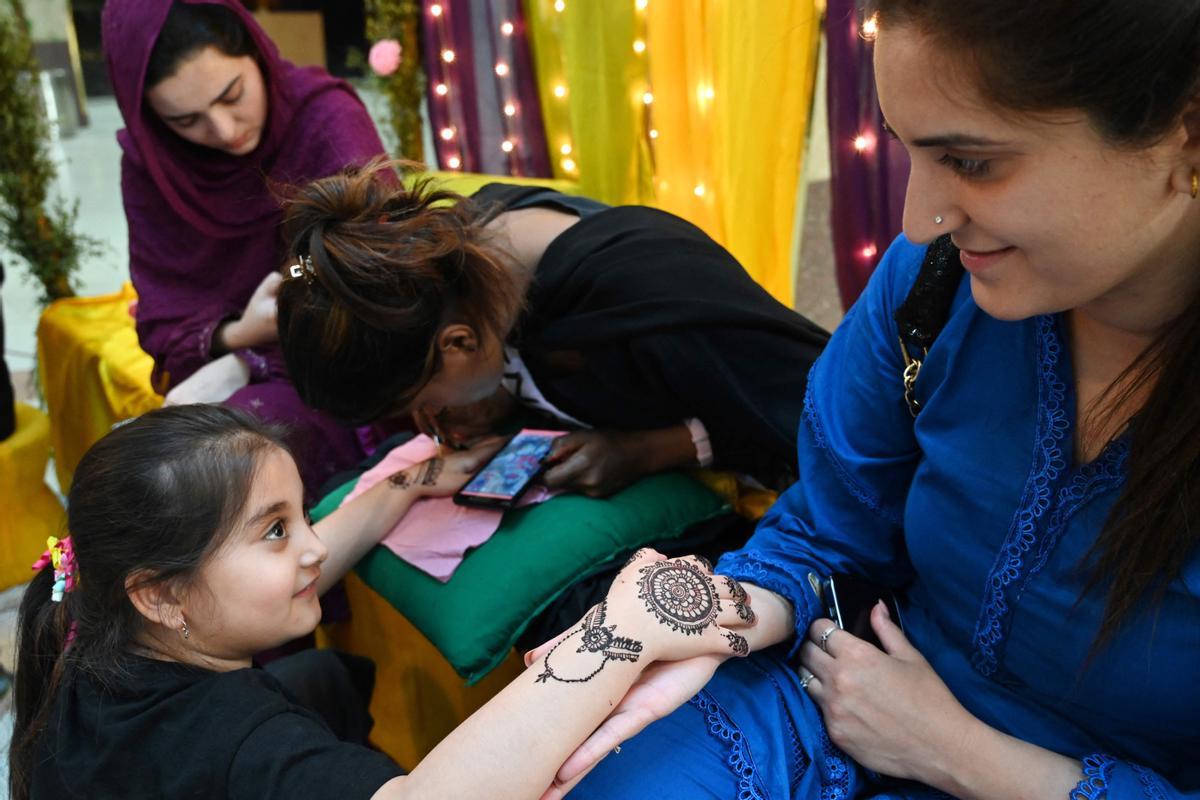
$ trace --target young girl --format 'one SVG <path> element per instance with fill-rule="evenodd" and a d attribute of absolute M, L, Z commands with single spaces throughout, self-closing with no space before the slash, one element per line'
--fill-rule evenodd
<path fill-rule="evenodd" d="M 555 648 L 443 742 L 407 777 L 381 753 L 339 740 L 320 717 L 294 699 L 274 676 L 251 666 L 251 655 L 312 631 L 321 616 L 317 599 L 421 497 L 452 494 L 497 449 L 494 443 L 413 466 L 391 477 L 311 528 L 306 519 L 298 470 L 277 434 L 243 412 L 217 406 L 191 405 L 157 410 L 111 432 L 87 453 L 80 465 L 69 495 L 69 540 L 54 546 L 21 603 L 11 779 L 12 798 L 277 798 L 291 797 L 394 798 L 537 798 L 550 783 L 559 763 L 595 728 L 643 669 L 657 660 L 746 651 L 739 630 L 753 623 L 753 615 L 733 582 L 714 582 L 695 560 L 666 561 L 645 550 L 627 565 L 609 593 Z"/>
<path fill-rule="evenodd" d="M 108 72 L 126 127 L 117 135 L 122 150 L 121 187 L 129 231 L 130 275 L 139 297 L 136 316 L 140 344 L 154 359 L 153 385 L 173 403 L 224 402 L 289 426 L 289 441 L 308 489 L 315 491 L 330 475 L 357 462 L 363 454 L 353 431 L 301 403 L 289 380 L 276 344 L 275 305 L 279 268 L 285 257 L 278 227 L 283 215 L 273 187 L 325 176 L 380 155 L 384 150 L 367 111 L 349 86 L 317 67 L 298 68 L 281 58 L 275 45 L 238 0 L 107 0 L 103 14 L 103 39 Z"/>
<path fill-rule="evenodd" d="M 572 798 L 794 798 L 903 797 L 1132 799 L 1200 798 L 1200 196 L 1200 4 L 1192 0 L 876 0 L 875 69 L 882 112 L 912 156 L 904 229 L 813 370 L 799 442 L 802 480 L 781 498 L 743 550 L 724 556 L 716 570 L 743 581 L 759 614 L 752 649 L 787 641 L 791 653 L 764 653 L 723 666 L 698 696 L 608 757 L 573 793 Z M 683 703 L 713 674 L 713 659 L 667 665 L 644 688 L 659 689 L 652 714 L 636 690 L 561 777 L 573 776 L 658 714 L 667 692 Z M 901 591 L 902 632 L 880 603 L 871 616 L 882 650 L 831 623 L 818 589 L 830 573 L 851 573 Z M 945 325 L 925 355 L 894 319 L 926 259 L 944 275 L 966 268 Z M 924 362 L 906 404 L 906 353 Z"/>

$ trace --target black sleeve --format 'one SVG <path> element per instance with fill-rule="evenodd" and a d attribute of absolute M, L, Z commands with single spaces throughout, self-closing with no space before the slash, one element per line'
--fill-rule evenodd
<path fill-rule="evenodd" d="M 693 328 L 639 337 L 629 345 L 644 374 L 657 375 L 661 391 L 674 398 L 684 417 L 698 417 L 709 433 L 715 468 L 747 472 L 772 488 L 785 487 L 796 479 L 796 436 L 803 411 L 808 372 L 822 348 L 766 330 Z"/>
<path fill-rule="evenodd" d="M 389 780 L 404 774 L 403 770 L 383 754 L 358 745 L 341 742 L 318 720 L 301 711 L 288 711 L 268 718 L 245 738 L 230 767 L 228 793 L 230 800 L 264 800 L 306 798 L 336 798 L 340 800 L 368 800 Z"/>

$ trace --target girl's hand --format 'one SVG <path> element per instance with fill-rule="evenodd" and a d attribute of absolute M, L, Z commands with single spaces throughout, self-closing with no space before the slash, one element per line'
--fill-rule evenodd
<path fill-rule="evenodd" d="M 747 595 L 733 578 L 712 575 L 710 563 L 698 556 L 669 559 L 648 547 L 635 553 L 616 577 L 604 601 L 608 619 L 621 625 L 626 633 L 642 642 L 647 660 L 681 660 L 704 654 L 748 655 L 748 646 L 744 637 L 736 631 L 755 625 L 756 619 Z"/>
<path fill-rule="evenodd" d="M 608 496 L 625 487 L 645 474 L 636 444 L 637 433 L 586 430 L 573 432 L 558 438 L 546 458 L 547 463 L 553 465 L 545 472 L 544 481 L 548 487 L 571 489 L 595 497 Z"/>
<path fill-rule="evenodd" d="M 226 400 L 237 391 L 249 384 L 249 367 L 239 358 L 231 353 L 213 360 L 199 369 L 168 392 L 164 400 L 164 405 L 181 405 L 197 403 L 219 403 Z"/>
<path fill-rule="evenodd" d="M 418 495 L 424 497 L 444 497 L 453 495 L 467 483 L 499 450 L 505 442 L 503 438 L 491 437 L 475 444 L 469 449 L 462 451 L 449 451 L 446 455 L 429 459 L 413 465 L 390 476 L 388 480 L 394 486 L 401 489 L 411 489 Z"/>
<path fill-rule="evenodd" d="M 277 297 L 283 278 L 279 272 L 271 272 L 266 275 L 255 290 L 247 304 L 240 318 L 225 324 L 219 329 L 218 336 L 219 344 L 225 351 L 229 351 L 272 344 L 278 340 L 277 319 Z"/>
<path fill-rule="evenodd" d="M 886 775 L 926 782 L 925 771 L 962 747 L 979 723 L 955 698 L 938 675 L 893 622 L 882 602 L 871 611 L 871 625 L 885 647 L 885 652 L 843 630 L 827 619 L 817 619 L 809 629 L 809 637 L 800 650 L 801 662 L 813 675 L 806 689 L 820 707 L 831 740 L 862 765 Z M 832 627 L 834 631 L 826 636 L 825 649 L 820 648 L 821 636 Z"/>

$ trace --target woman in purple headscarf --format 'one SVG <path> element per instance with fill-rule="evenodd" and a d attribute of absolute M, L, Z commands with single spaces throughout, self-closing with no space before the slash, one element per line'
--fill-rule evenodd
<path fill-rule="evenodd" d="M 275 45 L 237 0 L 108 0 L 103 13 L 103 40 L 109 73 L 126 126 L 117 136 L 122 149 L 122 189 L 129 230 L 131 276 L 139 296 L 137 328 L 141 346 L 155 358 L 154 385 L 171 403 L 220 402 L 249 409 L 265 419 L 287 423 L 306 487 L 312 492 L 330 475 L 362 457 L 354 431 L 305 406 L 289 382 L 276 342 L 275 299 L 284 252 L 278 229 L 282 216 L 275 190 L 284 185 L 304 183 L 381 154 L 384 150 L 369 115 L 350 87 L 317 67 L 299 68 L 281 58 Z"/>

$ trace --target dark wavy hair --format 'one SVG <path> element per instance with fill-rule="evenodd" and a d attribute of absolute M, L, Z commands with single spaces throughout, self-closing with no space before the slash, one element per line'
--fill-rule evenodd
<path fill-rule="evenodd" d="M 354 424 L 368 422 L 405 406 L 441 367 L 435 337 L 445 325 L 461 321 L 504 341 L 524 304 L 521 288 L 485 229 L 492 212 L 452 192 L 439 190 L 428 177 L 413 177 L 409 187 L 396 184 L 392 162 L 378 160 L 314 182 L 297 190 L 286 203 L 284 233 L 294 259 L 309 258 L 314 273 L 306 279 L 286 279 L 278 295 L 278 335 L 291 379 L 306 403 Z"/>
<path fill-rule="evenodd" d="M 1073 110 L 1085 111 L 1095 129 L 1114 146 L 1137 149 L 1155 144 L 1179 124 L 1200 87 L 1200 3 L 1195 0 L 897 0 L 868 0 L 866 13 L 879 13 L 879 26 L 911 26 L 932 38 L 949 57 L 972 72 L 983 95 L 1002 107 L 1028 113 Z M 1085 420 L 1097 421 L 1129 407 L 1129 401 L 1148 387 L 1149 398 L 1129 421 L 1131 440 L 1128 478 L 1106 524 L 1084 562 L 1087 575 L 1084 594 L 1107 588 L 1106 606 L 1095 647 L 1103 645 L 1148 595 L 1156 605 L 1200 542 L 1200 350 L 1200 297 L 1196 297 L 1087 413 Z"/>
<path fill-rule="evenodd" d="M 119 681 L 143 619 L 128 597 L 130 580 L 146 585 L 167 584 L 182 590 L 192 584 L 205 561 L 221 546 L 246 505 L 252 480 L 266 452 L 286 448 L 279 432 L 243 412 L 215 405 L 186 405 L 155 410 L 110 432 L 86 452 L 75 473 L 68 499 L 67 528 L 72 541 L 78 575 L 77 585 L 58 602 L 51 602 L 52 567 L 41 569 L 24 593 L 19 613 L 15 691 L 15 720 L 9 759 L 10 795 L 15 800 L 27 800 L 37 744 L 65 676 L 85 673 L 107 686 Z M 69 647 L 67 641 L 72 624 L 76 631 Z"/>
<path fill-rule="evenodd" d="M 175 2 L 170 10 L 149 57 L 144 84 L 146 90 L 172 76 L 185 61 L 206 47 L 214 47 L 220 52 L 230 57 L 249 56 L 258 58 L 259 54 L 252 38 L 234 11 L 223 6 L 208 4 L 190 4 Z"/>

